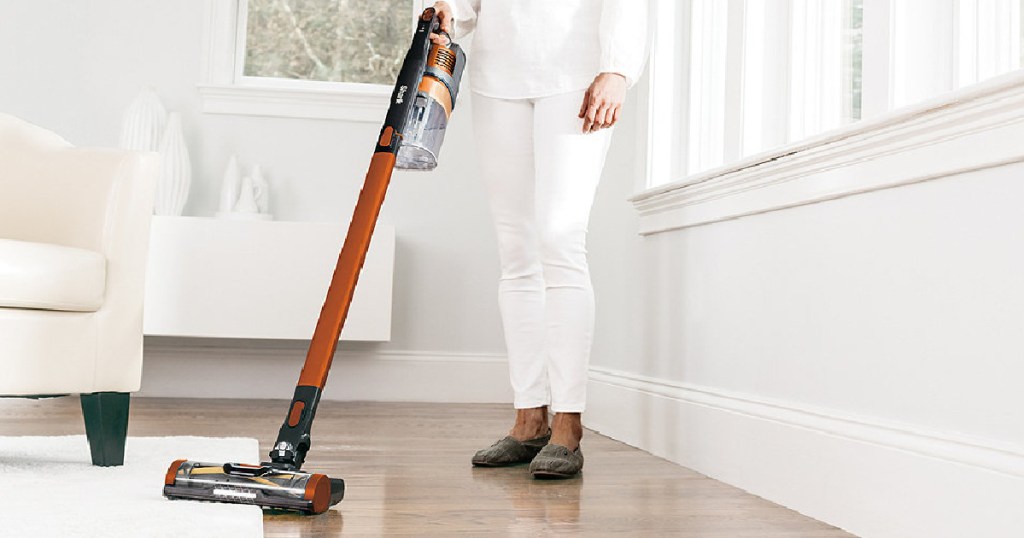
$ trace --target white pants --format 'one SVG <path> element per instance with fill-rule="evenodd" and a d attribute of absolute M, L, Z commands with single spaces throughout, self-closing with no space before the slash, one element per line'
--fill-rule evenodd
<path fill-rule="evenodd" d="M 578 115 L 584 95 L 583 90 L 543 98 L 507 100 L 473 94 L 473 117 L 480 162 L 496 227 L 501 267 L 498 298 L 502 317 L 516 408 L 531 408 L 549 405 L 553 412 L 582 412 L 585 408 L 587 375 L 594 323 L 594 297 L 586 256 L 585 242 L 589 216 L 611 138 L 610 128 L 584 135 Z"/>

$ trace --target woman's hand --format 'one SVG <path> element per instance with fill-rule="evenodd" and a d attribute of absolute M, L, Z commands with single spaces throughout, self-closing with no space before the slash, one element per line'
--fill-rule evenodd
<path fill-rule="evenodd" d="M 580 118 L 584 119 L 583 132 L 588 133 L 613 126 L 618 121 L 620 112 L 625 96 L 627 88 L 626 78 L 622 75 L 617 73 L 604 72 L 599 74 L 594 80 L 586 92 L 579 114 Z"/>
<path fill-rule="evenodd" d="M 431 33 L 429 37 L 433 43 L 443 46 L 448 46 L 451 42 L 450 36 L 454 29 L 454 23 L 453 12 L 449 4 L 444 1 L 438 1 L 433 6 L 437 13 L 440 25 L 440 30 L 449 36 L 441 35 L 437 33 Z"/>

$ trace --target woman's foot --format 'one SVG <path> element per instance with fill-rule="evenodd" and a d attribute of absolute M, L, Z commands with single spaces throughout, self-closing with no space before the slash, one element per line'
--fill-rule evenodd
<path fill-rule="evenodd" d="M 515 422 L 508 435 L 513 438 L 520 441 L 525 441 L 535 439 L 550 434 L 550 429 L 548 425 L 548 411 L 547 406 L 532 408 L 516 409 L 516 417 Z"/>
<path fill-rule="evenodd" d="M 476 452 L 472 459 L 472 465 L 480 467 L 500 467 L 528 463 L 532 461 L 542 449 L 546 447 L 550 437 L 549 433 L 534 439 L 521 441 L 509 436 L 497 441 L 489 447 Z"/>
<path fill-rule="evenodd" d="M 557 413 L 552 423 L 552 432 L 549 444 L 542 449 L 532 460 L 529 467 L 530 473 L 536 478 L 568 478 L 577 475 L 582 469 L 584 460 L 580 445 L 583 432 L 580 413 Z"/>
<path fill-rule="evenodd" d="M 472 459 L 473 466 L 495 467 L 529 463 L 549 441 L 551 436 L 551 431 L 548 425 L 547 407 L 542 407 L 523 409 L 517 409 L 515 423 L 507 436 L 488 447 L 477 452 Z"/>
<path fill-rule="evenodd" d="M 581 413 L 557 413 L 554 417 L 551 428 L 552 433 L 551 436 L 550 444 L 566 447 L 570 452 L 574 451 L 579 447 L 583 432 L 581 421 Z"/>
<path fill-rule="evenodd" d="M 574 450 L 553 443 L 547 445 L 534 457 L 529 466 L 529 471 L 534 478 L 570 478 L 579 474 L 583 467 L 584 459 L 581 449 L 577 446 Z"/>

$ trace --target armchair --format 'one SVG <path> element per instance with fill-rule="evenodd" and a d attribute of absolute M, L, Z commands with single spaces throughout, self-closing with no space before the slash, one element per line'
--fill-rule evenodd
<path fill-rule="evenodd" d="M 74 147 L 55 134 L 12 116 L 0 113 L 0 397 L 33 397 L 80 394 L 93 465 L 122 465 L 128 416 L 129 393 L 139 390 L 141 380 L 143 297 L 150 221 L 159 160 L 155 154 Z"/>

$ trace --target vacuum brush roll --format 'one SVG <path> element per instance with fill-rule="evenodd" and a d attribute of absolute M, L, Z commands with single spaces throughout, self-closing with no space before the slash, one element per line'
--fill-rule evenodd
<path fill-rule="evenodd" d="M 264 508 L 296 511 L 312 514 L 321 514 L 342 500 L 344 493 L 344 480 L 330 478 L 325 475 L 283 470 L 267 465 L 252 465 L 232 463 L 218 464 L 177 460 L 171 464 L 166 475 L 163 495 L 170 499 L 183 499 L 256 505 Z"/>

